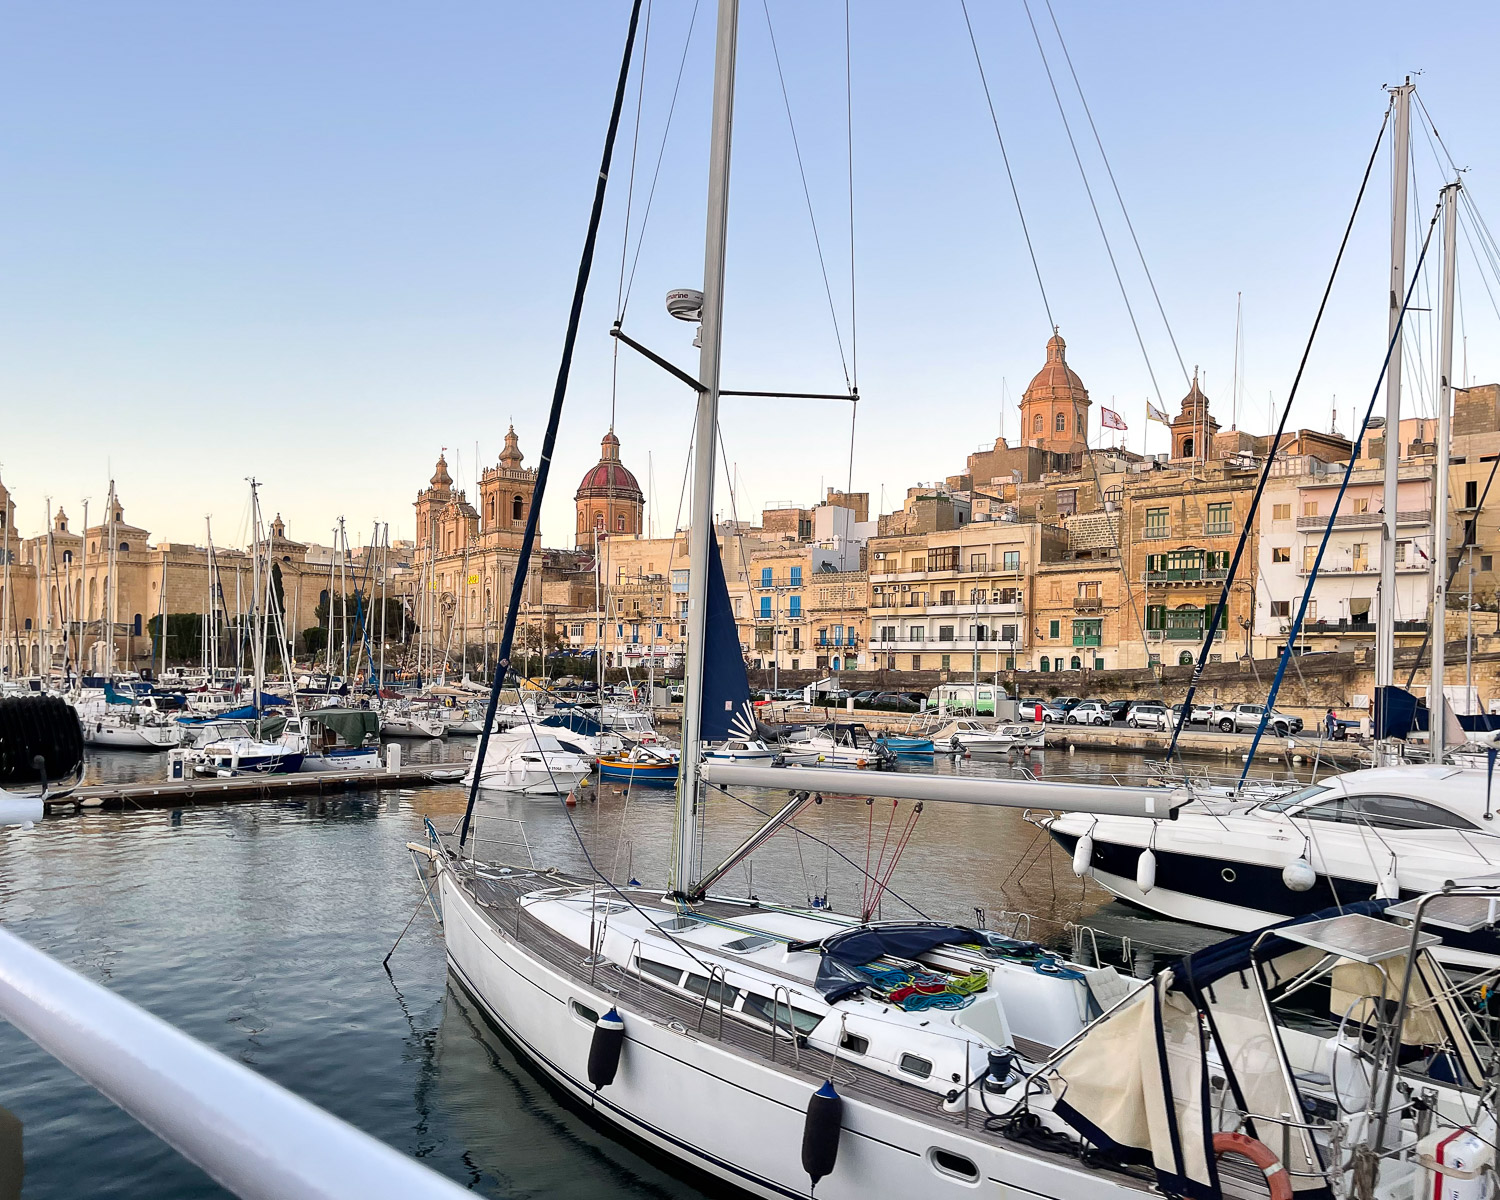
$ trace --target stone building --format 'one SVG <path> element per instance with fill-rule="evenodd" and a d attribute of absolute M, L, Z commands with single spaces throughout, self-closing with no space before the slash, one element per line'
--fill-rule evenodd
<path fill-rule="evenodd" d="M 611 427 L 602 440 L 600 461 L 584 475 L 575 494 L 576 517 L 575 526 L 575 547 L 581 550 L 591 548 L 595 533 L 612 535 L 640 535 L 643 531 L 644 495 L 634 475 L 620 460 L 620 443 Z"/>
<path fill-rule="evenodd" d="M 1055 331 L 1046 348 L 1046 362 L 1025 390 L 1020 406 L 1024 445 L 1043 449 L 1055 454 L 1078 455 L 1088 451 L 1088 416 L 1091 405 L 1089 395 L 1080 378 L 1066 363 L 1066 341 Z"/>

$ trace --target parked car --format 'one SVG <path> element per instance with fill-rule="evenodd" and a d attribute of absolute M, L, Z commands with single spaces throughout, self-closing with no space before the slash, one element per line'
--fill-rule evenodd
<path fill-rule="evenodd" d="M 1064 696 L 1054 698 L 1051 702 L 1054 706 L 1066 713 L 1081 702 L 1081 698 Z"/>
<path fill-rule="evenodd" d="M 1041 714 L 1040 719 L 1044 722 L 1063 722 L 1066 714 L 1052 702 L 1040 697 L 1033 697 L 1019 701 L 1019 714 L 1022 720 L 1038 720 L 1037 714 L 1039 709 Z"/>
<path fill-rule="evenodd" d="M 1212 718 L 1214 724 L 1223 732 L 1253 732 L 1259 728 L 1265 709 L 1265 705 L 1251 704 L 1239 704 L 1215 709 Z M 1302 731 L 1304 725 L 1301 718 L 1277 712 L 1273 710 L 1267 722 L 1267 729 L 1279 736 L 1288 736 Z"/>
<path fill-rule="evenodd" d="M 853 695 L 856 705 L 868 704 L 879 694 L 879 689 L 867 689 L 865 690 L 856 691 Z"/>
<path fill-rule="evenodd" d="M 1188 720 L 1189 725 L 1202 725 L 1206 726 L 1212 723 L 1215 709 L 1210 705 L 1194 704 Z M 1180 717 L 1183 705 L 1179 703 L 1171 706 L 1170 712 L 1174 725 Z"/>
<path fill-rule="evenodd" d="M 1163 703 L 1144 701 L 1134 703 L 1126 720 L 1127 725 L 1136 728 L 1152 728 L 1165 731 L 1173 727 L 1175 718 Z"/>
<path fill-rule="evenodd" d="M 878 693 L 871 702 L 871 707 L 875 708 L 907 712 L 913 712 L 920 711 L 924 697 L 913 699 L 914 693 L 896 692 L 895 691 Z"/>
<path fill-rule="evenodd" d="M 1112 724 L 1112 717 L 1104 702 L 1096 700 L 1088 700 L 1077 704 L 1066 713 L 1065 723 L 1104 726 Z"/>
<path fill-rule="evenodd" d="M 1107 706 L 1114 720 L 1126 720 L 1129 714 L 1136 705 L 1143 702 L 1135 700 L 1118 700 L 1109 702 Z"/>

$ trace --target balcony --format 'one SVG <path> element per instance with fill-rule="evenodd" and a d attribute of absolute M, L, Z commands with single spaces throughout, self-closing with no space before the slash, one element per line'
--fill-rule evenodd
<path fill-rule="evenodd" d="M 935 616 L 956 615 L 1023 615 L 1026 607 L 1022 601 L 1006 602 L 986 602 L 979 602 L 946 604 L 928 604 L 927 613 Z"/>
<path fill-rule="evenodd" d="M 1086 613 L 1097 613 L 1102 611 L 1102 599 L 1098 597 L 1074 597 L 1073 602 L 1073 608 L 1075 612 Z"/>
<path fill-rule="evenodd" d="M 1377 575 L 1380 571 L 1379 564 L 1368 561 L 1346 564 L 1330 564 L 1325 557 L 1325 562 L 1319 569 L 1319 575 L 1335 574 L 1340 575 Z M 1396 574 L 1427 574 L 1431 570 L 1427 564 L 1397 563 L 1395 567 Z M 1311 568 L 1307 566 L 1298 566 L 1297 576 L 1305 577 L 1311 574 Z"/>
<path fill-rule="evenodd" d="M 1072 645 L 1076 647 L 1097 647 L 1102 645 L 1102 635 L 1075 635 L 1072 639 Z"/>
<path fill-rule="evenodd" d="M 1379 528 L 1383 523 L 1383 513 L 1377 512 L 1360 513 L 1341 513 L 1333 518 L 1333 528 Z M 1414 526 L 1429 525 L 1433 516 L 1430 510 L 1397 511 L 1397 525 Z M 1300 530 L 1322 530 L 1329 524 L 1328 519 L 1321 516 L 1298 516 L 1296 527 Z"/>
<path fill-rule="evenodd" d="M 919 653 L 926 652 L 942 653 L 955 652 L 1014 652 L 1024 648 L 1024 639 L 1020 637 L 1011 639 L 1001 638 L 983 639 L 961 638 L 944 639 L 936 638 L 920 639 L 871 637 L 868 648 L 872 651 L 909 652 Z"/>
<path fill-rule="evenodd" d="M 1358 621 L 1344 618 L 1331 621 L 1307 621 L 1301 626 L 1300 636 L 1326 635 L 1331 636 L 1364 635 L 1374 636 L 1377 624 L 1371 620 Z M 1396 620 L 1394 624 L 1395 633 L 1425 634 L 1428 630 L 1428 622 L 1424 620 Z M 1284 635 L 1291 633 L 1291 621 L 1283 621 L 1280 625 L 1280 633 Z"/>
<path fill-rule="evenodd" d="M 1227 568 L 1181 568 L 1162 571 L 1146 571 L 1145 580 L 1147 584 L 1196 583 L 1222 583 L 1228 576 Z"/>

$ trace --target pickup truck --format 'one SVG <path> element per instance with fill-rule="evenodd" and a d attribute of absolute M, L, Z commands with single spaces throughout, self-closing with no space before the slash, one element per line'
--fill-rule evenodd
<path fill-rule="evenodd" d="M 1210 722 L 1223 732 L 1255 732 L 1260 726 L 1265 707 L 1257 704 L 1238 704 L 1215 709 Z M 1303 731 L 1303 722 L 1301 718 L 1273 711 L 1267 724 L 1267 730 L 1279 736 L 1287 736 Z"/>

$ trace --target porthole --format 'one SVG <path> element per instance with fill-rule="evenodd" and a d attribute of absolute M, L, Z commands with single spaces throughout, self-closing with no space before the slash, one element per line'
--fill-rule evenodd
<path fill-rule="evenodd" d="M 845 1031 L 842 1035 L 840 1041 L 840 1048 L 855 1054 L 864 1055 L 868 1053 L 869 1045 L 868 1039 L 862 1036 Z"/>
<path fill-rule="evenodd" d="M 1224 881 L 1230 883 L 1235 882 L 1237 875 L 1235 870 L 1230 867 L 1226 867 L 1221 870 L 1221 876 Z"/>
<path fill-rule="evenodd" d="M 968 1158 L 944 1149 L 935 1147 L 930 1149 L 928 1155 L 931 1165 L 940 1173 L 971 1183 L 979 1181 L 979 1171 L 974 1162 Z"/>
<path fill-rule="evenodd" d="M 932 1070 L 932 1065 L 930 1061 L 909 1053 L 903 1053 L 898 1064 L 902 1071 L 920 1078 L 927 1078 L 931 1076 Z"/>
<path fill-rule="evenodd" d="M 573 1015 L 578 1019 L 590 1025 L 596 1024 L 598 1020 L 598 1012 L 582 1004 L 576 1000 L 570 1000 L 570 1008 Z"/>

